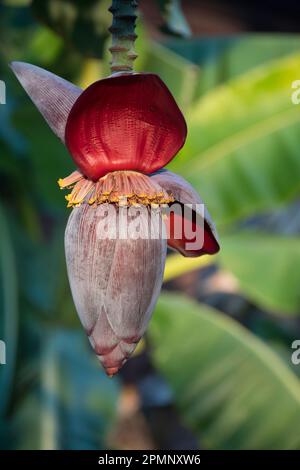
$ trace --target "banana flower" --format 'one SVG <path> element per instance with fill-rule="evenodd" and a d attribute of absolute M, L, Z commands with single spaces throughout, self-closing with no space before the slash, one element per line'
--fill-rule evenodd
<path fill-rule="evenodd" d="M 65 251 L 69 281 L 76 309 L 94 350 L 108 375 L 113 376 L 126 361 L 145 332 L 161 289 L 168 246 L 186 256 L 197 256 L 216 253 L 219 249 L 215 227 L 200 197 L 190 184 L 181 177 L 164 168 L 173 158 L 184 144 L 187 133 L 186 122 L 170 91 L 157 75 L 149 73 L 119 73 L 96 82 L 84 90 L 41 68 L 21 62 L 12 62 L 11 67 L 21 84 L 52 130 L 67 148 L 76 166 L 72 174 L 58 181 L 60 188 L 71 190 L 66 197 L 68 207 L 72 208 L 65 232 Z"/>

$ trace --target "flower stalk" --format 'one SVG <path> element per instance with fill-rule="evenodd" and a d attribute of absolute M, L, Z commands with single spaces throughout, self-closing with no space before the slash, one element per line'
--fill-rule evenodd
<path fill-rule="evenodd" d="M 109 29 L 112 36 L 112 45 L 109 49 L 112 55 L 111 68 L 112 74 L 122 72 L 129 72 L 133 71 L 133 65 L 134 61 L 137 57 L 134 47 L 134 44 L 137 37 L 135 31 L 137 0 L 112 0 L 112 5 L 109 10 L 113 16 L 112 26 Z"/>

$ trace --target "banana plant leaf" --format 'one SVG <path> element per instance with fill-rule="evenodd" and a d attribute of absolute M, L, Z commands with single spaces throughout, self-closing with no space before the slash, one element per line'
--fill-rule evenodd
<path fill-rule="evenodd" d="M 32 386 L 30 392 L 25 394 L 15 413 L 11 416 L 7 426 L 15 441 L 6 444 L 16 449 L 21 450 L 35 449 L 44 450 L 97 450 L 107 448 L 107 438 L 115 419 L 116 413 L 116 405 L 119 395 L 119 385 L 117 380 L 111 381 L 101 369 L 99 364 L 89 347 L 88 341 L 81 331 L 62 329 L 47 331 L 44 327 L 43 334 L 44 340 L 39 358 L 39 371 L 37 380 Z"/>
<path fill-rule="evenodd" d="M 219 225 L 239 220 L 259 212 L 282 204 L 294 197 L 300 190 L 299 126 L 300 122 L 300 108 L 291 101 L 292 90 L 291 85 L 298 75 L 300 64 L 300 54 L 294 54 L 279 60 L 272 61 L 232 80 L 206 94 L 193 106 L 188 116 L 189 136 L 184 149 L 171 165 L 171 169 L 184 175 L 200 192 Z"/>
<path fill-rule="evenodd" d="M 277 314 L 298 315 L 300 311 L 300 296 L 299 292 L 300 280 L 300 239 L 296 237 L 281 236 L 262 233 L 241 232 L 229 236 L 223 237 L 222 250 L 219 257 L 220 265 L 232 273 L 238 280 L 242 292 L 250 299 L 267 310 Z"/>
<path fill-rule="evenodd" d="M 167 379 L 173 390 L 177 404 L 186 424 L 196 433 L 204 448 L 215 449 L 300 449 L 300 382 L 296 376 L 267 345 L 233 320 L 206 306 L 198 304 L 182 296 L 174 294 L 164 294 L 160 298 L 156 311 L 150 326 L 150 339 L 153 349 L 152 353 L 155 364 Z"/>
<path fill-rule="evenodd" d="M 107 11 L 111 3 L 109 0 L 77 0 L 73 1 L 65 0 L 33 0 L 32 7 L 34 14 L 49 27 L 59 34 L 82 54 L 89 57 L 93 57 L 102 58 L 105 44 L 108 37 L 108 28 L 111 23 L 111 14 Z"/>

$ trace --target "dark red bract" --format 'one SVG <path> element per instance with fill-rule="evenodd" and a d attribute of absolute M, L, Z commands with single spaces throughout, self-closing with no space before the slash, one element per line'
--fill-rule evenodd
<path fill-rule="evenodd" d="M 176 154 L 185 142 L 187 131 L 185 120 L 173 97 L 167 87 L 157 75 L 151 74 L 127 74 L 125 75 L 112 77 L 98 81 L 85 90 L 76 101 L 68 117 L 65 135 L 66 144 L 76 164 L 85 176 L 95 181 L 110 172 L 121 170 L 133 170 L 148 174 L 153 172 L 165 166 Z"/>
<path fill-rule="evenodd" d="M 168 245 L 179 252 L 188 257 L 197 257 L 206 254 L 216 254 L 220 248 L 218 243 L 208 223 L 204 219 L 203 224 L 197 225 L 194 211 L 185 217 L 170 211 L 170 213 L 167 224 Z M 197 240 L 203 241 L 202 247 L 186 249 L 187 244 L 192 246 Z M 176 232 L 180 229 L 182 235 L 180 238 L 176 238 Z"/>

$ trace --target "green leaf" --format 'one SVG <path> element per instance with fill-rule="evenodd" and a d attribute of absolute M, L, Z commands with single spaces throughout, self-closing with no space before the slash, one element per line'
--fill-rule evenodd
<path fill-rule="evenodd" d="M 144 71 L 148 71 L 152 73 L 157 73 L 165 82 L 175 97 L 180 107 L 184 109 L 191 105 L 199 76 L 199 70 L 191 63 L 158 44 L 152 43 L 151 48 L 145 53 L 144 67 Z"/>
<path fill-rule="evenodd" d="M 60 53 L 63 53 L 63 42 L 61 38 L 51 30 L 46 27 L 39 27 L 33 32 L 30 40 L 26 49 L 26 56 L 27 54 L 26 60 L 32 63 L 38 62 L 40 66 L 46 67 L 53 67 L 53 64 Z"/>
<path fill-rule="evenodd" d="M 150 338 L 153 348 L 154 361 L 172 386 L 177 404 L 185 421 L 193 430 L 205 448 L 216 449 L 300 449 L 300 383 L 292 371 L 261 341 L 233 320 L 208 307 L 197 304 L 180 295 L 166 294 L 161 296 L 150 327 Z"/>
<path fill-rule="evenodd" d="M 62 314 L 60 302 L 60 294 L 64 289 L 67 284 L 67 278 L 65 266 L 64 248 L 63 227 L 60 229 L 56 228 L 52 239 L 47 241 L 47 243 L 38 243 L 27 238 L 19 235 L 17 239 L 18 243 L 17 249 L 19 254 L 18 269 L 22 274 L 23 280 L 20 288 L 23 294 L 26 298 L 39 312 L 40 318 L 44 315 L 49 319 L 54 316 L 57 321 L 57 316 Z M 68 298 L 70 294 L 68 290 Z"/>
<path fill-rule="evenodd" d="M 163 44 L 173 51 L 188 60 L 199 66 L 201 70 L 201 75 L 197 83 L 197 97 L 199 97 L 204 93 L 222 83 L 249 71 L 254 68 L 271 60 L 278 59 L 292 53 L 299 51 L 300 41 L 299 36 L 295 34 L 259 34 L 255 33 L 250 35 L 239 36 L 194 37 L 188 40 L 178 39 L 169 40 Z"/>
<path fill-rule="evenodd" d="M 300 272 L 299 268 L 300 260 L 300 239 L 298 238 L 260 233 L 245 233 L 241 232 L 234 235 L 222 237 L 222 249 L 219 256 L 220 265 L 233 273 L 239 281 L 240 287 L 244 294 L 256 304 L 275 313 L 298 314 L 300 307 Z"/>
<path fill-rule="evenodd" d="M 19 437 L 13 448 L 24 450 L 32 449 L 49 450 L 73 450 L 77 449 L 96 450 L 107 448 L 106 439 L 116 416 L 116 404 L 119 397 L 119 385 L 117 380 L 110 380 L 105 374 L 90 348 L 83 331 L 77 331 L 58 329 L 51 332 L 44 329 L 43 334 L 43 349 L 40 359 L 40 373 L 36 384 L 24 398 L 11 422 L 13 426 L 14 435 Z M 29 428 L 35 432 L 28 432 Z"/>
<path fill-rule="evenodd" d="M 65 147 L 53 133 L 43 118 L 31 102 L 27 96 L 24 96 L 24 104 L 15 111 L 14 119 L 15 127 L 26 140 L 29 150 L 30 160 L 32 167 L 32 171 L 30 181 L 30 187 L 35 189 L 39 196 L 39 202 L 48 204 L 50 207 L 65 208 L 66 206 L 64 198 L 65 194 L 60 190 L 56 182 L 59 178 L 69 174 L 74 170 L 74 165 L 70 156 Z"/>
<path fill-rule="evenodd" d="M 189 135 L 186 146 L 170 167 L 183 174 L 200 192 L 218 223 L 226 223 L 281 204 L 296 195 L 300 188 L 299 130 L 300 116 L 300 108 L 291 101 L 292 83 L 298 75 L 300 66 L 300 55 L 296 54 L 287 58 L 268 63 L 245 74 L 206 94 L 192 109 L 188 116 Z"/>
<path fill-rule="evenodd" d="M 2 2 L 5 6 L 16 7 L 21 7 L 28 6 L 31 2 L 31 0 L 3 0 Z"/>
<path fill-rule="evenodd" d="M 278 315 L 298 315 L 300 308 L 300 295 L 299 291 L 300 279 L 300 272 L 298 268 L 300 261 L 300 238 L 276 235 L 259 232 L 245 232 L 221 236 L 221 251 L 217 257 L 205 256 L 198 258 L 185 258 L 178 254 L 174 254 L 167 257 L 164 280 L 169 281 L 192 270 L 200 269 L 209 265 L 219 262 L 220 266 L 234 275 L 238 282 L 238 286 L 242 293 L 255 304 L 266 310 Z"/>
<path fill-rule="evenodd" d="M 111 2 L 107 0 L 33 0 L 32 7 L 34 12 L 38 17 L 41 20 L 62 37 L 82 54 L 89 57 L 102 58 L 105 44 L 108 37 L 108 27 L 110 26 L 112 18 L 108 10 Z"/>

